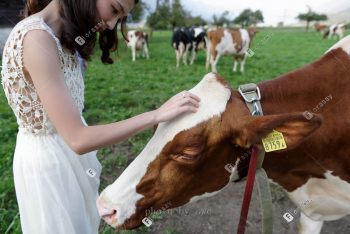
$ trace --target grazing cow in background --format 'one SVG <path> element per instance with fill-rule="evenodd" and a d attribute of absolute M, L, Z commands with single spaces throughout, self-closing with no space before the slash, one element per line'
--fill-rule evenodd
<path fill-rule="evenodd" d="M 206 33 L 204 29 L 199 27 L 194 27 L 196 28 L 188 28 L 176 29 L 173 34 L 172 41 L 172 45 L 175 50 L 176 54 L 177 65 L 175 66 L 179 67 L 180 60 L 183 59 L 183 62 L 186 66 L 188 62 L 187 59 L 188 53 L 190 52 L 192 53 L 192 57 L 190 61 L 191 66 L 193 64 L 196 58 L 196 55 L 199 50 L 207 48 L 206 47 Z"/>
<path fill-rule="evenodd" d="M 320 32 L 321 33 L 328 28 L 327 27 L 327 26 L 323 24 L 317 23 L 313 25 L 315 26 L 314 27 L 316 31 L 316 32 Z"/>
<path fill-rule="evenodd" d="M 350 112 L 350 35 L 334 46 L 320 59 L 308 65 L 272 80 L 262 82 L 258 84 L 264 116 L 252 116 L 239 92 L 230 88 L 229 83 L 214 73 L 208 74 L 190 91 L 201 98 L 200 106 L 197 112 L 185 114 L 171 121 L 159 124 L 153 136 L 140 154 L 125 170 L 117 180 L 102 191 L 97 202 L 99 212 L 103 219 L 113 227 L 132 229 L 142 225 L 141 220 L 152 211 L 164 210 L 181 206 L 187 203 L 215 195 L 225 187 L 246 177 L 250 158 L 250 147 L 254 145 L 262 149 L 261 139 L 273 130 L 283 133 L 287 148 L 283 150 L 267 153 L 263 165 L 268 177 L 283 188 L 291 199 L 301 210 L 299 234 L 319 234 L 324 221 L 336 220 L 350 214 L 350 126 L 349 122 Z M 230 163 L 233 167 L 230 172 L 225 170 Z"/>
<path fill-rule="evenodd" d="M 344 37 L 345 31 L 346 29 L 345 24 L 334 24 L 330 26 L 328 30 L 324 33 L 324 38 L 326 38 L 330 39 L 334 37 L 336 35 L 338 35 L 340 40 L 341 39 Z"/>
<path fill-rule="evenodd" d="M 127 44 L 128 47 L 131 48 L 132 54 L 132 60 L 133 62 L 136 61 L 136 57 L 137 53 L 138 50 L 142 50 L 143 57 L 147 57 L 145 58 L 149 59 L 148 35 L 146 32 L 132 30 L 128 32 L 128 38 L 129 42 Z"/>
<path fill-rule="evenodd" d="M 247 55 L 250 56 L 250 50 L 249 50 L 252 40 L 256 33 L 256 29 L 254 28 L 233 30 L 229 29 L 223 29 L 215 29 L 208 32 L 208 43 L 206 69 L 208 69 L 210 63 L 213 72 L 218 72 L 216 67 L 220 57 L 223 55 L 232 55 L 234 58 L 234 64 L 233 69 L 234 73 L 237 70 L 238 60 L 240 60 L 241 64 L 240 70 L 243 74 Z"/>

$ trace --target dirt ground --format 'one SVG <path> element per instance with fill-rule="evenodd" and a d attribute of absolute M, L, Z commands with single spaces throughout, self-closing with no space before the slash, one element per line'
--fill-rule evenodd
<path fill-rule="evenodd" d="M 237 184 L 232 183 L 225 188 L 225 190 L 213 197 L 190 204 L 175 210 L 172 214 L 166 214 L 162 220 L 155 221 L 153 225 L 152 233 L 163 233 L 170 226 L 179 233 L 194 234 L 194 233 L 209 234 L 223 234 L 236 233 L 237 229 L 241 203 L 242 201 L 245 182 L 241 182 Z M 299 211 L 293 221 L 287 223 L 282 216 L 286 211 L 293 210 L 297 208 L 283 192 L 275 190 L 273 195 L 274 211 L 274 220 L 273 233 L 280 234 L 280 233 L 291 234 L 297 233 Z M 248 220 L 249 224 L 246 231 L 247 234 L 254 234 L 261 233 L 261 226 L 260 207 L 258 199 L 258 193 L 255 189 Z M 337 221 L 326 222 L 322 230 L 322 234 L 350 234 L 350 216 Z M 185 213 L 187 210 L 187 216 Z"/>
<path fill-rule="evenodd" d="M 189 204 L 182 207 L 162 212 L 152 217 L 153 222 L 148 233 L 161 234 L 229 234 L 237 232 L 238 221 L 245 184 L 245 181 L 237 183 L 232 183 L 226 186 L 223 191 L 212 197 Z M 285 212 L 296 210 L 297 206 L 293 204 L 285 194 L 281 188 L 271 184 L 274 208 L 274 218 L 273 233 L 293 234 L 298 233 L 298 221 L 300 213 L 297 209 L 294 219 L 288 224 L 282 216 Z M 253 193 L 251 207 L 249 211 L 248 224 L 246 230 L 246 234 L 256 234 L 261 233 L 261 223 L 260 208 L 257 189 L 255 188 Z M 344 218 L 336 221 L 325 222 L 321 234 L 350 234 L 350 215 Z M 115 168 L 112 173 L 103 173 L 105 178 L 112 182 L 123 172 L 124 168 Z M 120 146 L 116 151 L 120 150 L 126 153 L 128 147 Z M 129 155 L 129 163 L 132 161 Z"/>

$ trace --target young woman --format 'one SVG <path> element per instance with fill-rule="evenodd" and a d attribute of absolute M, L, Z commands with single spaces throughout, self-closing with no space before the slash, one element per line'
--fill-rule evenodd
<path fill-rule="evenodd" d="M 10 106 L 16 116 L 19 127 L 13 164 L 14 180 L 23 234 L 83 234 L 98 233 L 100 219 L 95 202 L 97 198 L 101 166 L 96 157 L 96 150 L 123 140 L 145 129 L 173 118 L 187 112 L 195 112 L 199 105 L 199 98 L 188 92 L 184 91 L 174 96 L 156 110 L 141 114 L 126 120 L 105 125 L 87 126 L 82 117 L 84 94 L 84 85 L 77 57 L 77 51 L 86 61 L 90 58 L 96 39 L 95 33 L 90 33 L 93 28 L 101 31 L 107 28 L 113 29 L 118 22 L 124 22 L 125 17 L 135 4 L 135 0 L 29 0 L 24 12 L 28 17 L 17 24 L 11 33 L 5 46 L 3 57 L 2 84 Z"/>

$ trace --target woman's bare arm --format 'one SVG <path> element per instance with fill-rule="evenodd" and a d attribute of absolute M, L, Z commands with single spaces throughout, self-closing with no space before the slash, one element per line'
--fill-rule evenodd
<path fill-rule="evenodd" d="M 185 98 L 179 94 L 176 95 L 163 104 L 159 109 L 141 114 L 126 120 L 105 125 L 89 126 L 84 125 L 71 97 L 70 93 L 65 83 L 63 74 L 60 68 L 60 63 L 56 44 L 52 37 L 46 32 L 42 30 L 35 30 L 27 33 L 23 43 L 23 59 L 24 65 L 29 72 L 34 85 L 46 112 L 58 132 L 69 146 L 78 154 L 82 154 L 116 143 L 136 134 L 141 131 L 156 124 L 169 120 L 185 112 L 195 112 L 199 105 L 199 98 L 193 94 L 187 93 Z"/>

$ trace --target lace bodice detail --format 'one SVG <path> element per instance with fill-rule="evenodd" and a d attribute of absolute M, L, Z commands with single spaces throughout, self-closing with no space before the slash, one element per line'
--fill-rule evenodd
<path fill-rule="evenodd" d="M 50 27 L 44 21 L 41 17 L 36 16 L 32 16 L 23 20 L 16 25 L 10 34 L 3 51 L 2 70 L 2 83 L 8 102 L 16 116 L 19 129 L 35 134 L 47 134 L 56 132 L 45 111 L 34 86 L 27 78 L 28 74 L 23 64 L 23 39 L 26 33 L 32 30 L 45 30 L 53 37 L 57 45 L 60 61 L 61 68 L 64 74 L 65 82 L 70 92 L 76 106 L 81 114 L 84 106 L 84 83 L 80 67 L 76 53 L 73 55 L 63 49 L 58 38 L 54 34 Z"/>

